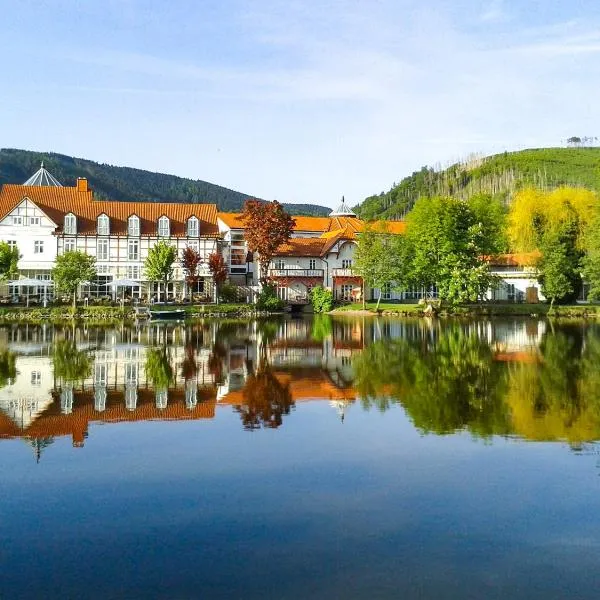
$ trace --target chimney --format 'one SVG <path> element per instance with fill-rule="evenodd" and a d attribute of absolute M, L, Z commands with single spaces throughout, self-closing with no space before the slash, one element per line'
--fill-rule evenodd
<path fill-rule="evenodd" d="M 78 179 L 77 177 L 77 183 L 76 187 L 78 192 L 88 192 L 88 182 L 86 178 L 79 177 Z"/>

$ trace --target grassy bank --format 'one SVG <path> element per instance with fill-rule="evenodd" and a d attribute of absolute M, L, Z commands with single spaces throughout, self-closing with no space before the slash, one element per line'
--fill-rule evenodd
<path fill-rule="evenodd" d="M 47 307 L 0 307 L 0 323 L 25 323 L 32 324 L 55 323 L 65 323 L 74 321 L 80 321 L 95 325 L 107 325 L 135 320 L 135 311 L 132 307 L 106 306 L 78 306 L 74 312 L 71 306 Z M 246 304 L 221 304 L 219 305 L 172 305 L 156 307 L 167 311 L 184 309 L 186 313 L 186 318 L 195 319 L 209 317 L 244 316 L 255 314 L 254 306 Z"/>
<path fill-rule="evenodd" d="M 439 311 L 439 315 L 474 316 L 547 316 L 557 318 L 600 318 L 600 305 L 555 305 L 551 313 L 549 304 L 506 304 L 484 303 L 455 306 L 445 306 Z M 376 309 L 376 302 L 366 304 L 366 312 L 372 314 L 408 316 L 424 316 L 424 306 L 415 304 L 389 303 L 381 303 L 377 312 Z M 350 314 L 356 312 L 364 312 L 362 304 L 357 303 L 342 306 L 335 309 L 332 314 Z"/>

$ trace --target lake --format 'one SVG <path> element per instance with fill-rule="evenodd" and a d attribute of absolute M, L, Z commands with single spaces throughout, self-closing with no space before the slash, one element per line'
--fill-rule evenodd
<path fill-rule="evenodd" d="M 369 598 L 597 598 L 600 533 L 600 327 L 594 323 L 558 324 L 543 320 L 420 320 L 350 317 L 319 317 L 114 328 L 0 327 L 0 512 L 1 598 Z"/>

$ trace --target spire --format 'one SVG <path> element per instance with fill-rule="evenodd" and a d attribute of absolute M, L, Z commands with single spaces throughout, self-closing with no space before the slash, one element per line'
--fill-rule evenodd
<path fill-rule="evenodd" d="M 357 217 L 356 213 L 349 208 L 345 202 L 344 196 L 342 196 L 342 200 L 340 204 L 335 211 L 333 211 L 328 215 L 331 217 L 345 216 L 348 217 Z"/>
<path fill-rule="evenodd" d="M 45 169 L 43 160 L 39 170 L 26 181 L 23 185 L 26 186 L 39 186 L 58 187 L 62 187 L 61 183 Z"/>

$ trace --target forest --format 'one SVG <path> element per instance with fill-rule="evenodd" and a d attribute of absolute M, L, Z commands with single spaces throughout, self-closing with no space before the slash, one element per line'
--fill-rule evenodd
<path fill-rule="evenodd" d="M 126 201 L 200 203 L 215 203 L 220 211 L 240 212 L 246 201 L 254 196 L 236 191 L 204 181 L 188 179 L 176 176 L 127 167 L 120 167 L 55 153 L 46 153 L 4 148 L 0 150 L 0 184 L 8 183 L 21 184 L 39 169 L 40 164 L 43 160 L 46 167 L 63 185 L 73 185 L 78 177 L 87 177 L 96 197 L 109 200 Z M 284 204 L 287 211 L 293 215 L 325 216 L 330 212 L 329 208 L 311 204 L 289 204 Z"/>

